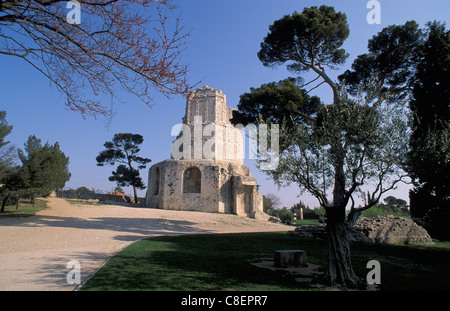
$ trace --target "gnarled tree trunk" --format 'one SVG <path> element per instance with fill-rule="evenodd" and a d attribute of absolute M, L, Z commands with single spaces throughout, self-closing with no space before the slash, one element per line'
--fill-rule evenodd
<path fill-rule="evenodd" d="M 336 154 L 340 156 L 335 166 L 335 179 L 333 193 L 333 205 L 326 207 L 327 220 L 326 225 L 328 252 L 328 267 L 325 276 L 325 280 L 329 285 L 334 286 L 339 285 L 353 288 L 358 287 L 359 279 L 354 272 L 352 266 L 350 248 L 351 227 L 346 218 L 345 211 L 347 203 L 345 196 L 345 180 L 343 168 L 344 164 L 344 151 L 341 144 L 335 144 Z"/>
<path fill-rule="evenodd" d="M 8 200 L 9 199 L 9 195 L 7 195 L 7 197 L 6 195 L 2 201 L 1 207 L 0 210 L 1 213 L 5 212 L 5 208 Z"/>
<path fill-rule="evenodd" d="M 325 276 L 325 280 L 329 285 L 334 286 L 338 285 L 353 288 L 357 287 L 360 280 L 359 279 L 354 272 L 352 266 L 350 248 L 350 240 L 351 228 L 345 218 L 345 209 L 342 211 L 335 211 L 339 209 L 335 207 L 327 208 L 327 223 L 326 227 L 328 252 L 328 267 Z"/>

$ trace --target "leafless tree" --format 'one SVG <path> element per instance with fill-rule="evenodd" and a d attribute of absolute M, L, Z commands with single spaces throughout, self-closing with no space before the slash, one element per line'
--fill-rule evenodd
<path fill-rule="evenodd" d="M 66 105 L 70 110 L 79 111 L 84 116 L 109 116 L 111 112 L 111 103 L 115 100 L 120 100 L 117 90 L 125 90 L 132 93 L 144 103 L 151 106 L 153 97 L 152 90 L 160 92 L 168 97 L 178 94 L 187 96 L 191 89 L 187 77 L 187 67 L 181 64 L 181 55 L 189 33 L 184 31 L 177 7 L 169 0 L 79 0 L 81 23 L 68 23 L 68 16 L 71 10 L 68 1 L 56 0 L 0 0 L 0 55 L 21 58 L 47 77 L 66 98 Z M 101 99 L 101 95 L 105 95 L 112 102 L 106 105 Z"/>

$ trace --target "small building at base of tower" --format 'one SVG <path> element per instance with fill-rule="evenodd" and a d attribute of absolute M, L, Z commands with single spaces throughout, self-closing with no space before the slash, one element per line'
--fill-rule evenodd
<path fill-rule="evenodd" d="M 233 214 L 261 219 L 267 218 L 262 209 L 263 204 L 262 196 L 257 190 L 256 179 L 251 176 L 249 168 L 243 165 L 230 161 L 204 160 L 178 160 L 170 159 L 158 163 L 152 166 L 149 171 L 148 189 L 146 200 L 146 207 L 176 210 L 184 210 Z"/>

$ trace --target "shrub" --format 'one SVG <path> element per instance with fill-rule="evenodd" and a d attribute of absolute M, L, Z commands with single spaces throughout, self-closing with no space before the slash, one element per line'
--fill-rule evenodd
<path fill-rule="evenodd" d="M 313 220 L 318 220 L 319 218 L 317 214 L 316 215 L 315 210 L 310 208 L 301 201 L 300 202 L 293 205 L 290 209 L 293 213 L 296 213 L 298 218 L 300 218 L 301 213 L 301 209 L 303 209 L 303 218 L 304 220 L 308 219 Z"/>
<path fill-rule="evenodd" d="M 282 223 L 287 224 L 289 225 L 293 223 L 294 219 L 294 213 L 289 210 L 285 207 L 282 208 L 284 209 L 278 210 L 277 211 L 277 216 L 281 221 Z"/>
<path fill-rule="evenodd" d="M 361 216 L 366 217 L 372 217 L 384 215 L 391 215 L 396 216 L 409 217 L 409 213 L 401 209 L 381 204 L 378 204 L 366 210 L 361 213 Z"/>
<path fill-rule="evenodd" d="M 320 206 L 320 207 L 314 209 L 315 214 L 318 216 L 320 224 L 321 223 L 325 223 L 326 221 L 326 212 L 324 207 Z"/>

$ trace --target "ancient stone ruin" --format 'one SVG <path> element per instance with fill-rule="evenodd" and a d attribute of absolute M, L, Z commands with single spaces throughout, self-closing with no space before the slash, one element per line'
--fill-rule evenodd
<path fill-rule="evenodd" d="M 257 218 L 269 218 L 262 210 L 262 196 L 257 190 L 256 180 L 251 175 L 250 169 L 243 165 L 243 132 L 230 124 L 233 109 L 226 106 L 226 96 L 220 91 L 206 86 L 192 93 L 186 104 L 186 112 L 180 127 L 180 132 L 172 147 L 172 158 L 155 164 L 149 169 L 148 186 L 146 197 L 146 206 L 152 208 L 227 213 Z"/>
<path fill-rule="evenodd" d="M 397 244 L 433 244 L 432 240 L 430 236 L 424 228 L 415 223 L 411 218 L 401 217 L 390 215 L 382 215 L 384 216 L 368 217 L 360 217 L 357 221 L 352 229 L 351 241 L 355 242 L 378 243 Z M 299 237 L 326 239 L 326 231 L 324 226 L 311 225 L 297 227 L 294 233 Z"/>
<path fill-rule="evenodd" d="M 380 243 L 399 244 L 432 244 L 432 239 L 424 228 L 415 223 L 411 218 L 401 217 L 390 215 L 385 215 L 370 218 L 366 217 L 360 217 L 355 224 L 353 231 L 353 240 L 360 242 Z"/>

